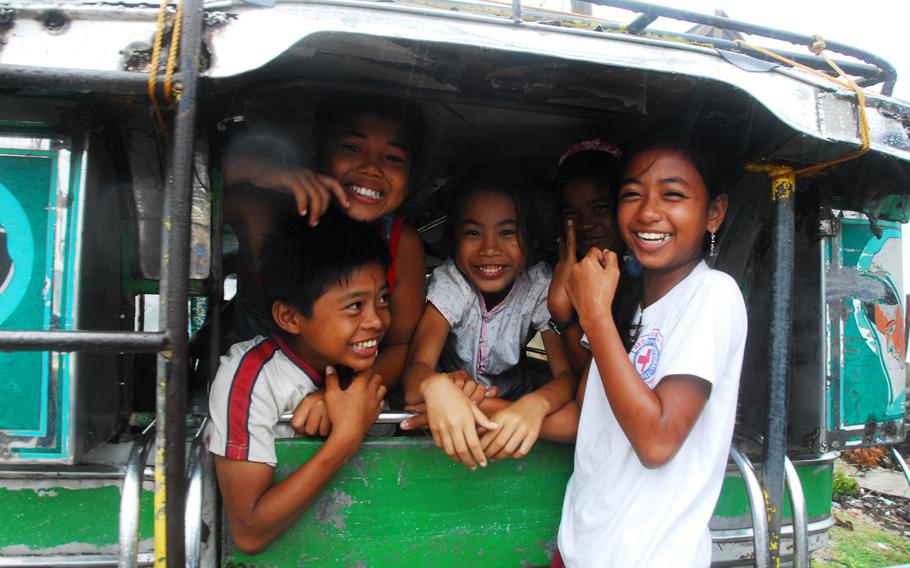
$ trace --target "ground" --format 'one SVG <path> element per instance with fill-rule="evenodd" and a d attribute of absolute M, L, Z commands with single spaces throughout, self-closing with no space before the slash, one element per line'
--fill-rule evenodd
<path fill-rule="evenodd" d="M 876 568 L 910 564 L 910 486 L 885 452 L 867 452 L 863 455 L 845 456 L 836 463 L 834 515 L 837 525 L 831 529 L 829 545 L 813 554 L 812 567 L 817 568 L 839 567 L 862 568 Z"/>

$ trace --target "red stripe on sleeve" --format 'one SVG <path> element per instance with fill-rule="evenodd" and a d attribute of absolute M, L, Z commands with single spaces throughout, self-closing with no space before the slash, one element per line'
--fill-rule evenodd
<path fill-rule="evenodd" d="M 249 425 L 250 411 L 253 389 L 262 369 L 278 349 L 277 345 L 269 339 L 265 339 L 246 353 L 241 360 L 232 380 L 228 402 L 228 418 L 225 455 L 230 459 L 248 461 L 250 440 Z"/>

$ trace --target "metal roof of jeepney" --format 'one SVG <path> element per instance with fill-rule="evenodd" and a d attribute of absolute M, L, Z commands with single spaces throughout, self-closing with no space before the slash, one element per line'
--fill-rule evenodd
<path fill-rule="evenodd" d="M 209 0 L 204 3 L 207 23 L 206 44 L 212 58 L 203 76 L 217 81 L 257 70 L 295 48 L 305 56 L 306 40 L 334 33 L 525 54 L 718 81 L 748 94 L 790 127 L 818 139 L 853 145 L 860 145 L 854 93 L 820 77 L 722 49 L 680 33 L 681 41 L 674 40 L 672 34 L 653 32 L 646 25 L 611 22 L 526 7 L 519 15 L 501 2 L 426 0 L 367 1 L 363 0 L 295 0 L 272 3 L 268 0 Z M 155 31 L 158 3 L 133 0 L 103 1 L 82 0 L 36 2 L 0 1 L 0 66 L 31 66 L 103 71 L 144 71 L 129 67 L 128 52 L 148 46 Z M 873 150 L 910 162 L 910 104 L 866 90 L 866 104 Z M 52 30 L 47 21 L 49 12 L 65 13 L 65 24 Z M 414 57 L 391 50 L 370 55 L 377 58 Z M 846 61 L 861 72 L 870 65 Z M 639 5 L 625 0 L 608 0 L 612 3 Z"/>

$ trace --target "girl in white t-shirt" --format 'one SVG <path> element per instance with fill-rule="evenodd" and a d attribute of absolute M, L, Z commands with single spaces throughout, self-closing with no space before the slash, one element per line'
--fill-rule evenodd
<path fill-rule="evenodd" d="M 681 144 L 666 141 L 649 144 L 629 158 L 618 192 L 617 223 L 621 237 L 642 267 L 642 289 L 635 324 L 614 321 L 610 308 L 620 273 L 615 252 L 592 249 L 575 267 L 566 288 L 594 357 L 580 387 L 578 401 L 582 405 L 575 456 L 575 467 L 565 498 L 554 566 L 580 567 L 623 566 L 708 566 L 712 555 L 708 523 L 721 488 L 734 424 L 739 377 L 746 334 L 746 308 L 736 282 L 730 277 L 705 265 L 705 247 L 715 250 L 715 236 L 724 219 L 727 204 L 708 162 Z"/>
<path fill-rule="evenodd" d="M 406 402 L 410 405 L 425 405 L 426 417 L 437 446 L 467 467 L 485 466 L 488 459 L 525 456 L 539 436 L 544 419 L 574 399 L 577 381 L 569 366 L 560 340 L 548 327 L 547 293 L 552 272 L 543 262 L 529 265 L 532 236 L 529 231 L 527 203 L 513 177 L 493 174 L 468 178 L 460 189 L 449 211 L 449 233 L 453 241 L 453 256 L 435 269 L 429 283 L 426 308 L 414 334 L 403 381 Z M 541 333 L 553 378 L 537 390 L 525 362 L 524 348 L 537 331 Z M 410 420 L 401 425 L 407 430 L 414 427 Z M 478 437 L 477 426 L 488 431 Z M 483 397 L 498 393 L 499 398 Z"/>

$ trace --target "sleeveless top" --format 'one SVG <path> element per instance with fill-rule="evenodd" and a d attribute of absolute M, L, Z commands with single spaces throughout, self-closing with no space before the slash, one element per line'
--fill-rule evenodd
<path fill-rule="evenodd" d="M 249 340 L 258 335 L 268 336 L 271 328 L 271 310 L 267 308 L 259 276 L 241 268 L 238 272 L 238 289 L 235 304 L 235 315 L 234 330 L 236 337 L 232 337 L 232 342 Z M 392 294 L 396 281 L 397 256 L 403 227 L 403 219 L 393 215 L 388 215 L 377 221 L 376 225 L 389 249 L 391 261 L 387 271 L 387 278 L 390 296 Z"/>

